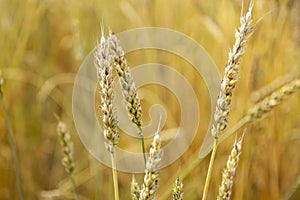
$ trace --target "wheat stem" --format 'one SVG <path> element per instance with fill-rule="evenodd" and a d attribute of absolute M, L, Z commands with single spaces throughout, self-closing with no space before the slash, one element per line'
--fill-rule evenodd
<path fill-rule="evenodd" d="M 240 27 L 236 30 L 235 35 L 235 43 L 229 53 L 229 57 L 225 67 L 225 73 L 221 83 L 221 87 L 219 95 L 217 100 L 217 104 L 214 115 L 214 122 L 211 131 L 211 133 L 214 138 L 214 143 L 213 150 L 210 161 L 207 175 L 205 183 L 203 195 L 202 200 L 206 200 L 214 161 L 218 145 L 218 141 L 221 134 L 226 128 L 228 124 L 228 120 L 230 111 L 232 95 L 237 83 L 238 79 L 239 68 L 241 61 L 241 57 L 245 52 L 246 45 L 249 35 L 253 32 L 252 21 L 252 16 L 253 2 L 251 2 L 249 6 L 248 10 L 246 14 L 240 18 Z"/>
<path fill-rule="evenodd" d="M 209 183 L 211 179 L 212 171 L 215 158 L 217 150 L 218 145 L 218 141 L 216 138 L 214 141 L 214 145 L 210 160 L 208 170 L 206 179 L 203 193 L 202 198 L 202 200 L 208 199 L 207 198 L 209 186 Z"/>
<path fill-rule="evenodd" d="M 72 186 L 74 194 L 76 200 L 78 200 L 78 196 L 77 187 L 73 173 L 71 176 L 70 174 L 71 183 L 72 181 Z"/>
<path fill-rule="evenodd" d="M 111 153 L 110 156 L 111 154 L 111 159 L 112 169 L 113 177 L 114 193 L 115 200 L 119 200 L 118 182 L 118 180 L 116 166 L 115 153 Z"/>
<path fill-rule="evenodd" d="M 2 86 L 3 86 L 4 81 L 2 77 L 0 77 L 0 95 L 1 103 L 4 113 L 6 123 L 8 130 L 9 140 L 11 144 L 11 147 L 13 155 L 16 172 L 17 183 L 18 187 L 19 195 L 20 199 L 23 200 L 24 198 L 24 194 L 21 176 L 20 167 L 16 149 L 16 146 L 13 132 L 11 124 L 9 117 L 8 111 L 4 100 L 4 95 Z"/>
<path fill-rule="evenodd" d="M 141 127 L 138 127 L 139 131 L 139 133 L 142 145 L 142 149 L 144 161 L 146 164 L 147 161 L 145 148 L 145 144 L 144 139 L 143 132 Z"/>

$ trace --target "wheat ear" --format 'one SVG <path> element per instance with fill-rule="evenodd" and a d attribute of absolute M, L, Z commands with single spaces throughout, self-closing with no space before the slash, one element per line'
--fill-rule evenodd
<path fill-rule="evenodd" d="M 118 123 L 117 118 L 113 104 L 114 94 L 113 89 L 114 91 L 114 79 L 112 69 L 112 61 L 113 55 L 110 49 L 109 42 L 105 39 L 104 34 L 102 28 L 102 34 L 100 44 L 96 49 L 95 56 L 95 63 L 97 71 L 98 81 L 100 89 L 101 103 L 100 108 L 102 112 L 102 120 L 104 129 L 103 134 L 107 141 L 105 143 L 107 149 L 110 153 L 111 157 L 113 178 L 115 199 L 117 200 L 119 199 L 118 184 L 116 167 L 115 158 L 115 147 L 118 142 L 119 138 L 119 134 L 117 129 Z"/>
<path fill-rule="evenodd" d="M 257 104 L 247 112 L 247 116 L 249 121 L 252 121 L 256 119 L 260 118 L 265 114 L 269 112 L 269 111 L 280 103 L 289 96 L 294 93 L 298 90 L 300 89 L 300 79 L 296 79 L 294 80 L 288 84 L 287 84 L 278 90 L 274 92 L 263 100 Z"/>
<path fill-rule="evenodd" d="M 115 54 L 114 59 L 114 66 L 119 78 L 122 89 L 122 93 L 124 97 L 126 102 L 126 106 L 128 111 L 130 120 L 137 126 L 141 140 L 142 144 L 142 148 L 145 164 L 146 162 L 146 155 L 144 142 L 144 138 L 142 130 L 142 110 L 140 100 L 138 96 L 137 90 L 128 64 L 125 55 L 125 53 L 122 48 L 119 41 L 114 33 L 110 32 L 110 34 L 108 40 L 110 44 L 110 47 L 114 54 Z"/>
<path fill-rule="evenodd" d="M 219 187 L 219 192 L 217 198 L 217 200 L 229 200 L 231 196 L 233 183 L 234 182 L 233 178 L 234 179 L 237 168 L 240 158 L 242 147 L 242 142 L 244 137 L 245 131 L 242 136 L 238 139 L 236 138 L 233 148 L 232 148 L 230 156 L 228 158 L 226 166 L 223 171 L 222 174 L 222 181 Z"/>
<path fill-rule="evenodd" d="M 139 185 L 134 176 L 132 177 L 131 188 L 131 194 L 132 200 L 139 200 L 140 198 L 140 189 Z"/>
<path fill-rule="evenodd" d="M 238 77 L 239 68 L 241 61 L 241 56 L 245 53 L 245 49 L 249 34 L 253 32 L 252 21 L 252 16 L 253 2 L 251 2 L 249 6 L 248 10 L 246 14 L 240 18 L 240 27 L 236 30 L 235 35 L 235 43 L 229 53 L 229 58 L 226 64 L 225 69 L 225 73 L 221 83 L 221 87 L 219 95 L 217 100 L 217 104 L 214 115 L 214 123 L 211 130 L 211 133 L 215 139 L 214 140 L 214 146 L 209 165 L 206 179 L 204 189 L 202 200 L 206 200 L 214 161 L 218 145 L 219 135 L 224 131 L 227 126 L 228 122 L 228 118 L 230 110 L 232 95 L 237 83 Z"/>
<path fill-rule="evenodd" d="M 175 185 L 172 191 L 172 196 L 173 200 L 182 200 L 184 199 L 183 186 L 182 180 L 178 177 L 177 176 L 175 183 Z"/>
<path fill-rule="evenodd" d="M 160 130 L 159 127 L 154 137 L 153 141 L 151 145 L 148 160 L 147 158 L 146 169 L 144 179 L 140 195 L 140 200 L 154 200 L 156 199 L 155 195 L 157 191 L 158 187 L 158 183 L 160 167 L 160 163 L 162 158 L 163 152 L 161 148 L 161 141 Z"/>
<path fill-rule="evenodd" d="M 71 140 L 71 137 L 64 122 L 59 121 L 57 127 L 57 133 L 59 137 L 60 143 L 63 148 L 64 157 L 63 157 L 62 161 L 63 167 L 64 165 L 65 170 L 69 175 L 71 180 L 74 193 L 75 197 L 76 200 L 78 199 L 78 195 L 76 183 L 74 177 L 74 172 L 75 166 L 73 156 L 73 144 Z"/>

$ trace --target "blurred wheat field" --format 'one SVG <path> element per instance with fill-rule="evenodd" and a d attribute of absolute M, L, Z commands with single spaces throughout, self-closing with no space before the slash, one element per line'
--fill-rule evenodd
<path fill-rule="evenodd" d="M 72 92 L 75 76 L 84 58 L 96 45 L 101 35 L 100 24 L 102 22 L 116 33 L 135 28 L 150 27 L 163 27 L 181 32 L 192 38 L 205 48 L 223 75 L 229 49 L 234 42 L 234 30 L 238 26 L 243 1 L 169 0 L 165 1 L 145 0 L 113 1 L 39 0 L 0 0 L 0 46 L 2 50 L 0 57 L 0 67 L 5 80 L 4 95 L 14 132 L 21 170 L 25 199 L 73 199 L 71 188 L 68 177 L 61 163 L 62 154 L 56 132 L 56 113 L 68 124 L 74 145 L 75 177 L 78 184 L 79 199 L 113 199 L 111 171 L 91 156 L 78 138 L 72 116 Z M 300 138 L 300 94 L 296 93 L 284 101 L 263 118 L 247 125 L 248 130 L 245 136 L 241 158 L 236 175 L 232 199 L 300 199 L 300 156 L 299 152 Z M 229 128 L 245 115 L 247 110 L 256 103 L 256 94 L 262 94 L 261 89 L 274 82 L 288 82 L 300 76 L 300 0 L 256 0 L 254 7 L 254 20 L 264 16 L 251 37 L 242 60 L 237 87 L 234 94 L 229 121 Z M 173 164 L 161 170 L 158 193 L 158 199 L 171 190 L 177 176 L 182 174 L 197 157 L 204 137 L 208 129 L 211 116 L 209 93 L 204 81 L 186 61 L 170 53 L 154 50 L 134 51 L 126 56 L 131 68 L 144 63 L 158 62 L 173 67 L 189 81 L 197 95 L 201 112 L 201 119 L 195 139 L 189 149 Z M 154 85 L 149 85 L 138 89 L 144 113 L 144 120 L 147 124 L 150 120 L 147 113 L 152 104 L 159 103 L 167 109 L 168 117 L 162 133 L 165 145 L 173 136 L 180 123 L 180 112 L 179 105 L 174 95 L 165 88 Z M 0 112 L 0 199 L 19 199 L 17 190 L 15 170 L 3 112 Z M 201 199 L 209 158 L 206 157 L 183 182 L 185 199 Z M 209 192 L 209 199 L 216 199 L 221 178 L 221 173 L 234 140 L 234 135 L 219 145 Z M 131 174 L 118 172 L 120 199 L 130 199 L 130 190 Z M 139 142 L 122 135 L 120 146 L 131 151 L 139 150 Z M 138 174 L 136 178 L 140 183 L 144 175 Z M 148 149 L 151 141 L 147 140 L 146 145 Z"/>

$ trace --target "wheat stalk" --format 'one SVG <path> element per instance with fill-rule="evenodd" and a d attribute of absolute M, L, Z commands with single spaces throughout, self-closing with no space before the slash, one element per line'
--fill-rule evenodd
<path fill-rule="evenodd" d="M 20 166 L 17 154 L 16 146 L 13 132 L 11 123 L 9 117 L 6 105 L 4 99 L 3 87 L 4 83 L 4 79 L 2 78 L 2 74 L 0 70 L 0 95 L 1 103 L 4 113 L 6 124 L 8 129 L 8 133 L 9 139 L 11 146 L 16 172 L 17 183 L 19 194 L 20 199 L 23 200 L 24 198 L 24 193 L 22 181 L 21 176 Z"/>
<path fill-rule="evenodd" d="M 232 148 L 230 156 L 229 156 L 225 167 L 222 173 L 222 181 L 219 187 L 219 192 L 217 198 L 217 200 L 229 200 L 231 196 L 233 183 L 234 182 L 233 178 L 234 179 L 237 168 L 240 158 L 242 147 L 242 142 L 244 137 L 245 131 L 244 131 L 243 135 L 238 139 L 236 138 L 233 148 Z"/>
<path fill-rule="evenodd" d="M 126 102 L 126 106 L 128 111 L 130 120 L 137 126 L 141 140 L 142 144 L 142 148 L 145 164 L 146 162 L 146 155 L 144 142 L 144 138 L 142 130 L 142 110 L 140 100 L 138 96 L 137 90 L 128 64 L 125 56 L 125 52 L 123 51 L 122 47 L 119 42 L 119 41 L 114 33 L 110 32 L 108 40 L 112 51 L 114 54 L 114 66 L 119 77 L 120 82 L 122 89 L 122 93 L 124 97 Z"/>
<path fill-rule="evenodd" d="M 114 55 L 111 53 L 109 42 L 105 39 L 104 34 L 102 28 L 102 34 L 100 44 L 96 49 L 95 56 L 95 63 L 97 71 L 98 80 L 100 88 L 101 103 L 100 108 L 102 112 L 102 120 L 104 129 L 103 134 L 107 141 L 105 143 L 107 149 L 110 153 L 111 157 L 113 178 L 115 199 L 117 200 L 119 199 L 118 184 L 116 167 L 115 160 L 115 147 L 118 142 L 119 138 L 119 134 L 117 129 L 118 125 L 118 121 L 113 104 L 114 94 L 113 89 L 114 91 L 114 79 L 112 69 L 112 59 Z"/>
<path fill-rule="evenodd" d="M 248 10 L 246 14 L 240 18 L 240 27 L 236 30 L 235 37 L 236 41 L 229 53 L 229 58 L 226 64 L 225 69 L 225 73 L 221 83 L 221 87 L 219 95 L 217 100 L 217 104 L 216 109 L 214 115 L 214 123 L 211 130 L 211 133 L 215 139 L 214 140 L 214 146 L 209 165 L 203 193 L 202 200 L 206 200 L 207 196 L 212 169 L 218 145 L 219 135 L 224 131 L 227 126 L 228 122 L 228 118 L 230 110 L 231 101 L 233 92 L 235 88 L 238 78 L 239 67 L 241 62 L 241 56 L 245 53 L 245 49 L 247 41 L 249 34 L 253 31 L 252 22 L 252 16 L 253 2 L 251 2 L 249 6 Z"/>
<path fill-rule="evenodd" d="M 64 122 L 59 121 L 57 127 L 57 133 L 59 137 L 61 146 L 63 147 L 63 150 L 64 156 L 62 160 L 62 163 L 65 168 L 65 171 L 69 174 L 72 184 L 75 197 L 76 200 L 78 199 L 78 193 L 76 187 L 77 187 L 75 181 L 74 176 L 74 172 L 75 166 L 73 156 L 73 144 L 71 140 L 71 137 Z"/>

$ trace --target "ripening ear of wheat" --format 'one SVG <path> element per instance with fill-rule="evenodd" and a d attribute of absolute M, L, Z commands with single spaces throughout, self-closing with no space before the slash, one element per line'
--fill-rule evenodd
<path fill-rule="evenodd" d="M 121 88 L 122 86 L 122 93 L 125 99 L 126 105 L 128 112 L 130 120 L 136 125 L 139 131 L 139 135 L 141 139 L 143 156 L 144 156 L 144 161 L 146 164 L 146 154 L 145 149 L 144 138 L 142 128 L 142 110 L 140 100 L 138 96 L 137 90 L 128 64 L 125 55 L 125 53 L 122 48 L 118 39 L 114 33 L 110 32 L 108 39 L 108 42 L 110 46 L 110 49 L 114 55 L 113 62 L 114 67 L 119 77 Z"/>
<path fill-rule="evenodd" d="M 57 127 L 57 133 L 59 137 L 60 143 L 63 149 L 64 156 L 62 160 L 62 163 L 65 168 L 65 170 L 69 175 L 71 180 L 74 193 L 75 197 L 76 200 L 78 200 L 78 195 L 77 188 L 74 177 L 74 172 L 75 166 L 73 156 L 73 142 L 71 141 L 71 137 L 69 132 L 67 129 L 66 124 L 61 121 L 59 121 Z"/>
<path fill-rule="evenodd" d="M 163 153 L 162 149 L 161 148 L 161 141 L 160 130 L 158 129 L 153 139 L 153 141 L 150 148 L 149 155 L 146 165 L 146 169 L 145 173 L 144 180 L 140 193 L 140 200 L 152 200 L 156 199 L 156 194 L 158 187 L 158 181 L 159 177 L 160 165 Z"/>
<path fill-rule="evenodd" d="M 242 148 L 242 144 L 245 132 L 245 130 L 243 134 L 239 139 L 236 138 L 235 142 L 231 151 L 231 153 L 228 158 L 226 165 L 222 173 L 222 179 L 221 183 L 219 187 L 219 192 L 217 198 L 217 200 L 229 200 L 231 196 L 234 179 L 237 168 L 240 158 Z"/>
<path fill-rule="evenodd" d="M 229 58 L 226 64 L 225 69 L 225 73 L 221 83 L 221 87 L 219 95 L 218 94 L 217 104 L 214 115 L 214 122 L 211 131 L 211 133 L 214 138 L 214 145 L 208 169 L 207 177 L 205 183 L 203 195 L 202 200 L 206 200 L 209 186 L 212 169 L 218 145 L 218 141 L 221 133 L 224 131 L 227 126 L 228 122 L 228 118 L 230 111 L 231 102 L 232 96 L 238 80 L 239 67 L 241 62 L 241 57 L 245 52 L 246 45 L 249 35 L 253 32 L 252 21 L 252 16 L 253 2 L 251 2 L 249 6 L 248 10 L 246 14 L 240 18 L 240 27 L 236 30 L 235 37 L 236 41 L 229 53 Z"/>
<path fill-rule="evenodd" d="M 172 191 L 172 196 L 173 200 L 182 200 L 184 199 L 183 186 L 182 180 L 178 177 L 177 176 L 175 183 L 175 185 Z"/>
<path fill-rule="evenodd" d="M 114 55 L 111 53 L 109 44 L 105 38 L 103 32 L 102 34 L 100 44 L 96 49 L 95 56 L 95 62 L 96 66 L 99 85 L 100 87 L 101 103 L 100 107 L 102 112 L 102 120 L 104 128 L 104 135 L 107 140 L 106 145 L 107 148 L 110 153 L 114 153 L 115 146 L 118 142 L 119 138 L 119 134 L 117 128 L 118 122 L 115 110 L 113 105 L 114 95 L 114 84 L 115 80 L 114 79 L 112 70 L 111 61 Z"/>
<path fill-rule="evenodd" d="M 252 121 L 259 118 L 260 118 L 265 114 L 267 113 L 289 96 L 291 95 L 300 89 L 300 79 L 296 79 L 292 81 L 271 94 L 271 95 L 267 97 L 250 109 L 248 111 L 246 117 L 250 118 L 247 120 Z"/>
<path fill-rule="evenodd" d="M 140 198 L 140 189 L 139 185 L 134 176 L 132 176 L 131 189 L 131 194 L 132 200 L 139 200 Z"/>
<path fill-rule="evenodd" d="M 110 153 L 111 157 L 112 168 L 114 188 L 114 195 L 116 200 L 120 199 L 119 198 L 118 185 L 117 173 L 115 159 L 115 147 L 118 142 L 119 138 L 119 134 L 117 129 L 118 125 L 118 121 L 113 104 L 114 94 L 114 79 L 113 75 L 111 62 L 114 56 L 111 51 L 109 42 L 105 39 L 104 35 L 104 31 L 102 28 L 102 34 L 100 44 L 96 49 L 95 56 L 95 62 L 100 90 L 101 101 L 100 108 L 102 112 L 102 120 L 104 129 L 103 133 L 106 140 L 105 144 L 107 149 Z"/>

